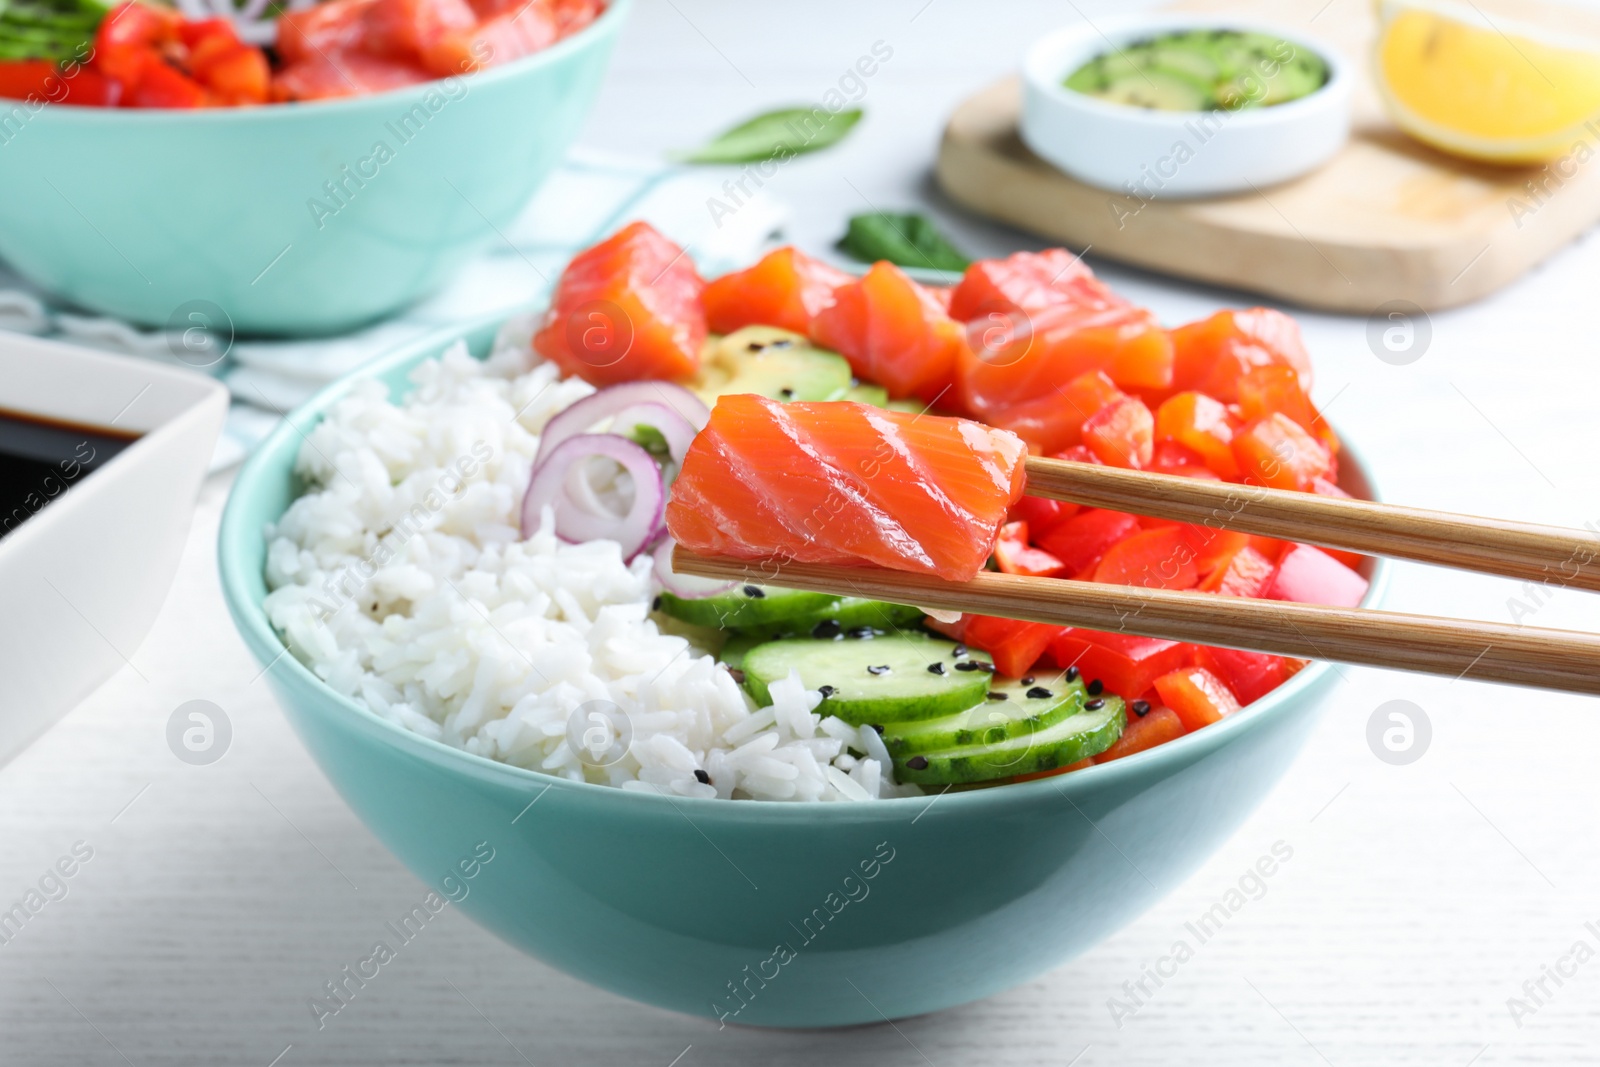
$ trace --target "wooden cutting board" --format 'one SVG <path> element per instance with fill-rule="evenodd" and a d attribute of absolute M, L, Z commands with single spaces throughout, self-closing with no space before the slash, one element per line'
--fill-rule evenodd
<path fill-rule="evenodd" d="M 1580 164 L 1577 156 L 1544 167 L 1506 168 L 1471 164 L 1434 151 L 1404 135 L 1386 116 L 1368 77 L 1365 62 L 1375 30 L 1371 4 L 1358 0 L 1258 0 L 1217 4 L 1202 1 L 1179 4 L 1179 10 L 1232 12 L 1297 31 L 1337 50 L 1355 66 L 1357 79 L 1351 139 L 1336 157 L 1314 173 L 1255 193 L 1188 201 L 1144 201 L 1079 183 L 1035 156 L 1017 136 L 1021 84 L 1015 77 L 991 86 L 965 101 L 949 119 L 938 155 L 936 177 L 949 197 L 981 215 L 1093 254 L 1178 276 L 1251 291 L 1309 307 L 1367 314 L 1397 299 L 1431 310 L 1473 301 L 1512 281 L 1600 219 L 1600 122 L 1588 141 L 1596 159 Z"/>

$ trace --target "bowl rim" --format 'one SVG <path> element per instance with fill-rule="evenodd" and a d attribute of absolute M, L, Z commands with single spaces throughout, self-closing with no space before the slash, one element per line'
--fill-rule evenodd
<path fill-rule="evenodd" d="M 29 121 L 38 121 L 44 114 L 56 114 L 57 121 L 93 124 L 131 122 L 149 125 L 213 124 L 222 122 L 263 123 L 290 121 L 308 114 L 336 116 L 380 107 L 386 109 L 404 101 L 421 98 L 452 78 L 464 80 L 467 85 L 491 85 L 544 66 L 553 65 L 575 52 L 586 50 L 611 38 L 634 0 L 606 0 L 606 6 L 598 18 L 577 32 L 545 48 L 505 64 L 462 74 L 434 78 L 417 84 L 352 96 L 310 101 L 276 101 L 258 105 L 208 108 L 132 108 L 42 103 Z M 26 100 L 0 101 L 22 107 Z"/>
<path fill-rule="evenodd" d="M 1328 107 L 1341 107 L 1340 99 L 1347 97 L 1351 76 L 1348 63 L 1336 48 L 1269 20 L 1215 12 L 1131 12 L 1052 31 L 1029 47 L 1022 64 L 1022 76 L 1030 92 L 1049 105 L 1157 131 L 1180 129 L 1195 117 L 1220 111 L 1228 115 L 1230 126 L 1247 128 L 1284 125 L 1308 118 Z M 1062 80 L 1088 58 L 1149 33 L 1184 29 L 1227 29 L 1273 35 L 1319 56 L 1328 66 L 1328 77 L 1324 84 L 1306 95 L 1271 107 L 1232 110 L 1159 111 L 1110 102 L 1066 88 Z M 1071 54 L 1065 61 L 1060 54 L 1066 50 Z"/>
<path fill-rule="evenodd" d="M 572 780 L 467 752 L 403 727 L 333 689 L 289 651 L 246 584 L 251 578 L 242 561 L 249 538 L 265 538 L 266 530 L 246 527 L 245 501 L 282 467 L 277 458 L 359 383 L 409 369 L 473 334 L 492 334 L 509 319 L 543 310 L 542 299 L 446 326 L 406 342 L 332 382 L 288 414 L 252 452 L 234 478 L 219 525 L 217 547 L 219 577 L 224 599 L 239 633 L 263 667 L 261 674 L 288 675 L 282 680 L 309 686 L 323 698 L 312 713 L 352 714 L 367 734 L 439 766 L 450 765 L 469 777 L 489 777 L 513 788 L 542 793 L 554 787 L 594 803 L 677 807 L 700 815 L 784 822 L 822 817 L 855 821 L 900 820 L 913 809 L 929 810 L 950 791 L 848 804 L 829 801 L 732 801 L 719 798 L 678 797 Z M 982 810 L 1029 805 L 1052 792 L 1072 801 L 1072 794 L 1160 775 L 1217 751 L 1265 721 L 1290 713 L 1297 697 L 1318 686 L 1337 665 L 1314 660 L 1271 693 L 1218 722 L 1143 752 L 1071 773 L 993 787 L 958 791 L 945 804 Z M 1383 557 L 1368 557 L 1373 561 L 1368 591 L 1358 606 L 1376 607 L 1388 593 L 1391 563 Z M 1381 488 L 1361 454 L 1341 438 L 1343 455 L 1360 473 L 1375 500 L 1383 498 Z"/>

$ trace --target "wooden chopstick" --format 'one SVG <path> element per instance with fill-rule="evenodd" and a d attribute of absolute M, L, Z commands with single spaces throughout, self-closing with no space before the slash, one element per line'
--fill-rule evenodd
<path fill-rule="evenodd" d="M 1558 585 L 1600 592 L 1600 538 L 1581 531 L 1356 500 L 1035 457 L 1026 460 L 1028 494 L 1218 528 Z"/>
<path fill-rule="evenodd" d="M 678 547 L 673 556 L 673 569 L 684 574 L 805 589 L 934 608 L 1238 648 L 1269 653 L 1556 690 L 1600 695 L 1600 635 L 1362 609 L 1352 609 L 986 572 L 961 584 L 929 576 L 878 568 L 702 556 Z M 1259 532 L 1307 540 L 1302 531 L 1263 525 Z M 1376 551 L 1374 538 L 1335 545 Z"/>

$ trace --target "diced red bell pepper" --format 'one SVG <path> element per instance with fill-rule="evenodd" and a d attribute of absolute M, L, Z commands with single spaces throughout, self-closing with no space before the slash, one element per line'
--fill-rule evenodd
<path fill-rule="evenodd" d="M 1240 710 L 1239 701 L 1223 681 L 1204 667 L 1186 667 L 1156 678 L 1154 685 L 1163 702 L 1177 714 L 1187 731 L 1193 731 Z"/>
<path fill-rule="evenodd" d="M 1231 447 L 1235 426 L 1224 404 L 1204 394 L 1190 391 L 1176 394 L 1162 403 L 1156 413 L 1155 436 L 1158 441 L 1177 443 L 1193 450 L 1203 464 L 1225 480 L 1238 477 L 1239 469 Z"/>
<path fill-rule="evenodd" d="M 25 100 L 31 97 L 41 101 L 48 100 L 60 93 L 59 83 L 61 76 L 55 63 L 47 60 L 0 61 L 0 98 Z"/>
<path fill-rule="evenodd" d="M 1249 535 L 1232 531 L 1194 524 L 1171 524 L 1181 529 L 1194 555 L 1195 566 L 1202 580 L 1226 564 L 1238 550 L 1250 543 Z"/>
<path fill-rule="evenodd" d="M 1199 647 L 1195 653 L 1195 663 L 1223 681 L 1242 704 L 1248 705 L 1259 699 L 1291 677 L 1304 665 L 1304 661 L 1262 653 L 1215 647 Z"/>
<path fill-rule="evenodd" d="M 969 614 L 966 618 L 961 641 L 989 653 L 998 673 L 1018 679 L 1027 674 L 1050 644 L 1059 628 L 1053 625 Z"/>
<path fill-rule="evenodd" d="M 190 109 L 206 107 L 210 102 L 207 92 L 198 82 L 165 63 L 154 63 L 147 66 L 138 80 L 131 88 L 128 98 L 128 106 L 143 108 Z"/>
<path fill-rule="evenodd" d="M 1197 554 L 1187 529 L 1174 525 L 1138 532 L 1119 541 L 1106 552 L 1094 572 L 1094 581 L 1147 588 L 1190 589 L 1200 582 L 1201 573 L 1196 563 Z"/>
<path fill-rule="evenodd" d="M 165 66 L 160 49 L 181 44 L 179 34 L 184 20 L 177 11 L 136 2 L 127 2 L 114 7 L 102 20 L 96 34 L 93 51 L 93 63 L 104 75 L 135 87 L 152 65 Z"/>
<path fill-rule="evenodd" d="M 1105 465 L 1138 469 L 1148 468 L 1153 455 L 1154 417 L 1143 401 L 1133 397 L 1124 397 L 1101 408 L 1084 423 L 1082 432 L 1085 444 Z"/>
<path fill-rule="evenodd" d="M 1067 573 L 1067 568 L 1058 558 L 1043 550 L 1032 546 L 1029 542 L 1029 525 L 1023 521 L 1013 521 L 1002 526 L 994 550 L 994 557 L 1000 571 L 1005 573 L 1039 577 L 1059 577 Z"/>
<path fill-rule="evenodd" d="M 1247 543 L 1230 556 L 1225 563 L 1212 571 L 1199 587 L 1201 591 L 1216 593 L 1220 595 L 1257 598 L 1261 597 L 1272 577 L 1276 566 L 1275 562 Z"/>
<path fill-rule="evenodd" d="M 1075 575 L 1097 564 L 1111 547 L 1140 528 L 1140 520 L 1133 515 L 1102 509 L 1088 509 L 1041 533 L 1035 539 L 1038 546 L 1062 561 L 1070 574 Z"/>
<path fill-rule="evenodd" d="M 194 79 L 211 92 L 221 103 L 235 105 L 265 103 L 270 96 L 271 72 L 264 53 L 259 49 L 239 44 L 211 44 L 219 39 L 212 38 L 203 61 L 197 57 L 193 63 Z"/>
<path fill-rule="evenodd" d="M 117 106 L 123 87 L 94 68 L 73 62 L 62 68 L 48 60 L 0 61 L 0 98 L 38 101 L 79 106 Z"/>
<path fill-rule="evenodd" d="M 1156 678 L 1188 664 L 1193 654 L 1193 646 L 1185 643 L 1128 634 L 1097 631 L 1081 628 L 1062 628 L 1049 645 L 1051 659 L 1062 669 L 1077 666 L 1086 680 L 1099 679 L 1108 690 L 1130 700 L 1149 689 Z"/>
<path fill-rule="evenodd" d="M 1010 513 L 1012 518 L 1027 523 L 1032 537 L 1036 537 L 1081 511 L 1079 505 L 1068 502 L 1024 495 L 1012 508 Z"/>
<path fill-rule="evenodd" d="M 1166 472 L 1204 465 L 1203 457 L 1197 452 L 1190 448 L 1171 440 L 1161 440 L 1158 432 L 1152 455 L 1151 470 Z"/>
<path fill-rule="evenodd" d="M 1231 444 L 1245 481 L 1275 488 L 1306 491 L 1310 489 L 1317 478 L 1327 476 L 1332 470 L 1331 454 L 1323 443 L 1285 415 L 1276 412 L 1246 425 Z"/>
<path fill-rule="evenodd" d="M 1369 584 L 1361 575 L 1315 546 L 1294 543 L 1281 557 L 1272 578 L 1261 594 L 1263 598 L 1340 607 L 1356 607 L 1365 595 Z"/>
<path fill-rule="evenodd" d="M 1161 706 L 1153 708 L 1143 716 L 1130 715 L 1128 722 L 1118 740 L 1104 752 L 1093 758 L 1096 764 L 1106 763 L 1138 753 L 1183 736 L 1185 728 L 1177 713 L 1170 708 Z"/>

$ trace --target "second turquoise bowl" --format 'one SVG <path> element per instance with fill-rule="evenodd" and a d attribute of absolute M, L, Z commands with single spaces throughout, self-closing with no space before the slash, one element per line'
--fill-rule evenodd
<path fill-rule="evenodd" d="M 1282 775 L 1304 742 L 1334 678 L 1327 664 L 1312 664 L 1271 694 L 1228 719 L 1145 753 L 1069 774 L 991 789 L 861 803 L 789 803 L 672 799 L 559 779 L 478 757 L 410 733 L 333 691 L 284 649 L 262 610 L 267 527 L 300 491 L 292 472 L 303 434 L 352 386 L 348 378 L 327 389 L 278 429 L 240 470 L 218 538 L 222 585 L 232 615 L 308 749 L 358 816 L 416 875 L 496 934 L 560 970 L 622 996 L 727 1023 L 784 1027 L 840 1026 L 915 1015 L 969 1002 L 1027 981 L 1097 944 L 1179 884 L 1227 840 Z M 403 396 L 409 371 L 462 335 L 483 356 L 496 328 L 488 322 L 417 342 L 358 371 Z M 1344 484 L 1351 492 L 1373 495 L 1363 465 L 1346 452 Z M 1381 598 L 1388 568 L 1377 563 L 1365 605 Z"/>
<path fill-rule="evenodd" d="M 32 282 L 82 307 L 152 327 L 199 321 L 219 329 L 213 304 L 239 333 L 304 335 L 343 331 L 380 318 L 440 288 L 466 260 L 497 241 L 569 148 L 597 92 L 629 0 L 617 0 L 588 28 L 538 54 L 479 73 L 364 97 L 323 102 L 205 110 L 141 110 L 58 106 L 0 111 L 0 255 Z"/>

